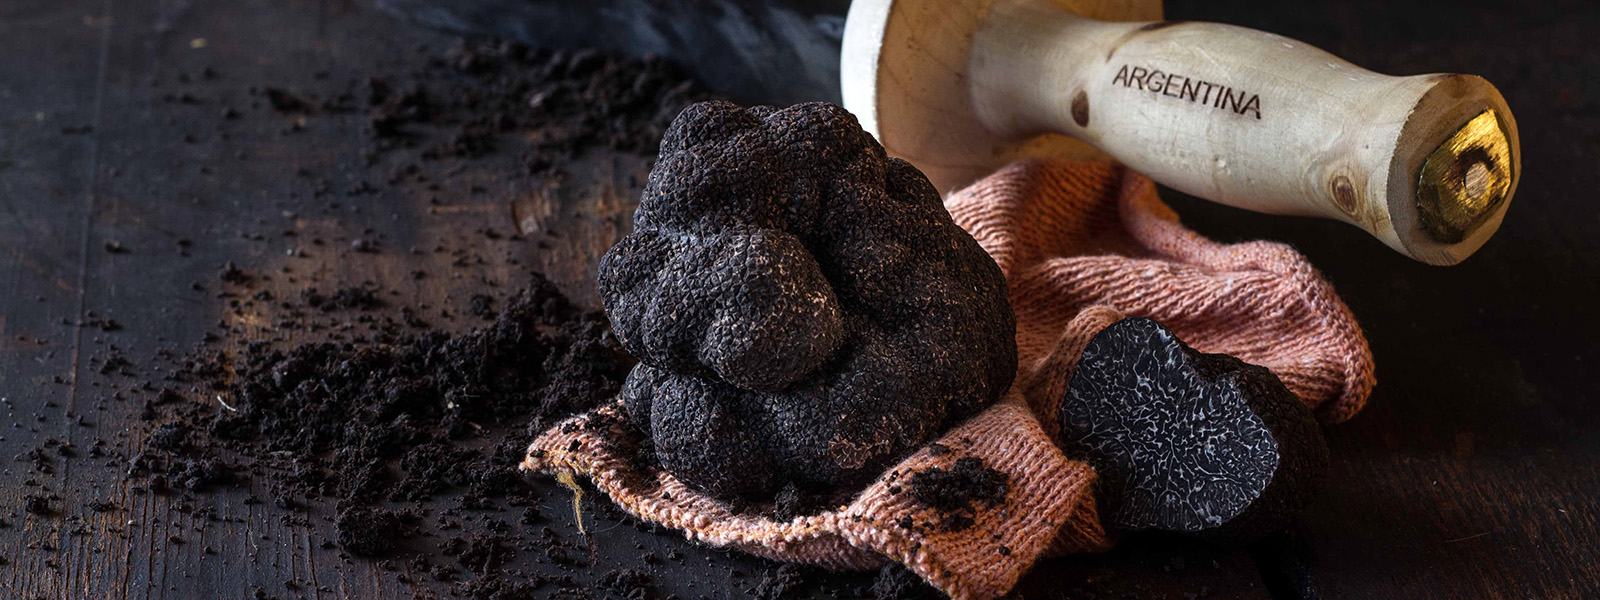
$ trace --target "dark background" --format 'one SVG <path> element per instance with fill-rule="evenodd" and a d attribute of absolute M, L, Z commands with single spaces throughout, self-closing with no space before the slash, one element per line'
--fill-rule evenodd
<path fill-rule="evenodd" d="M 1599 353 L 1600 211 L 1592 182 L 1600 164 L 1600 53 L 1592 48 L 1600 17 L 1591 3 L 1318 2 L 1167 2 L 1167 17 L 1252 26 L 1301 39 L 1374 70 L 1394 74 L 1458 71 L 1482 75 L 1501 88 L 1518 121 L 1523 143 L 1524 178 L 1499 234 L 1463 265 L 1436 269 L 1408 260 L 1346 224 L 1260 216 L 1163 192 L 1193 228 L 1221 240 L 1278 239 L 1294 244 L 1333 281 L 1368 333 L 1380 382 L 1366 412 L 1327 431 L 1335 458 L 1327 488 L 1291 536 L 1249 550 L 1219 551 L 1159 538 L 1133 539 L 1108 555 L 1044 561 L 1020 588 L 1025 597 L 1591 598 L 1599 596 L 1600 414 L 1595 382 Z M 291 140 L 270 127 L 194 144 L 181 138 L 185 108 L 165 101 L 145 82 L 218 64 L 236 88 L 256 79 L 311 87 L 319 75 L 356 76 L 420 45 L 443 47 L 453 38 L 392 17 L 397 12 L 435 24 L 450 24 L 439 3 L 384 1 L 384 13 L 364 3 L 267 0 L 233 1 L 10 0 L 0 6 L 0 415 L 0 461 L 45 438 L 122 443 L 137 439 L 132 406 L 106 401 L 109 386 L 86 359 L 113 343 L 135 358 L 197 340 L 221 318 L 222 306 L 208 295 L 189 294 L 189 282 L 210 277 L 225 258 L 271 265 L 283 249 L 242 238 L 239 232 L 278 216 L 296 185 L 291 170 L 359 160 L 362 123 L 314 128 Z M 394 568 L 318 550 L 327 533 L 321 518 L 300 524 L 231 492 L 202 498 L 204 508 L 240 519 L 205 528 L 204 542 L 170 543 L 170 533 L 193 531 L 199 519 L 168 497 L 128 488 L 117 469 L 69 465 L 42 479 L 14 462 L 0 472 L 0 598 L 244 598 L 259 590 L 279 597 L 410 597 L 420 592 L 396 579 Z M 314 226 L 351 233 L 379 227 L 399 245 L 476 227 L 517 228 L 518 191 L 497 187 L 493 164 L 457 175 L 461 184 L 486 183 L 495 193 L 467 197 L 444 212 L 403 193 L 365 211 L 347 211 Z M 769 563 L 687 544 L 676 535 L 612 521 L 598 523 L 596 572 L 635 560 L 639 548 L 677 549 L 688 558 L 662 570 L 661 587 L 682 597 L 740 597 Z M 571 295 L 593 300 L 584 273 L 615 231 L 616 214 L 562 208 L 585 199 L 560 196 L 553 224 L 596 232 L 590 241 L 545 252 L 530 247 L 507 251 L 558 276 Z M 338 279 L 397 281 L 424 256 L 320 265 Z M 61 494 L 64 512 L 83 518 L 74 526 L 22 514 L 20 495 L 40 483 Z M 442 277 L 416 287 L 415 298 L 444 304 L 467 294 Z M 825 35 L 840 3 L 803 3 Z M 69 325 L 108 315 L 124 326 L 114 333 Z M 124 508 L 106 515 L 81 510 L 85 501 L 111 497 Z M 165 250 L 185 236 L 195 241 L 190 258 Z M 553 489 L 544 496 L 556 516 L 567 499 Z M 513 266 L 487 265 L 487 274 L 512 280 Z M 113 239 L 135 250 L 125 255 L 101 251 Z M 497 23 L 533 35 L 539 23 Z M 685 10 L 716 11 L 712 3 L 688 2 Z"/>

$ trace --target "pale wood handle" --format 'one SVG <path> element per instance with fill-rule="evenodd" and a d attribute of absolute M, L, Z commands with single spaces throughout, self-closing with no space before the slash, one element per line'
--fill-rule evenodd
<path fill-rule="evenodd" d="M 973 108 L 989 130 L 1011 138 L 1050 132 L 1071 134 L 1169 187 L 1225 204 L 1268 213 L 1329 217 L 1360 226 L 1397 250 L 1430 264 L 1455 264 L 1477 249 L 1497 227 L 1521 173 L 1515 122 L 1498 91 L 1481 78 L 1464 75 L 1387 76 L 1367 71 L 1311 46 L 1277 35 L 1222 24 L 1181 22 L 1115 23 L 1086 20 L 1043 0 L 997 1 L 974 39 L 969 71 Z"/>

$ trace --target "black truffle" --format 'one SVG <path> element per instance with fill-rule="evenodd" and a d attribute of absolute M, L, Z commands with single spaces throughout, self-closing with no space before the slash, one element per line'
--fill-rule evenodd
<path fill-rule="evenodd" d="M 1102 519 L 1111 526 L 1129 530 L 1150 529 L 1189 533 L 1226 543 L 1243 542 L 1285 527 L 1316 494 L 1328 461 L 1327 448 L 1311 411 L 1268 370 L 1222 354 L 1203 354 L 1193 350 L 1154 320 L 1128 317 L 1097 333 L 1086 347 L 1072 375 L 1060 413 L 1062 446 L 1069 456 L 1089 462 L 1097 470 Z"/>
<path fill-rule="evenodd" d="M 598 281 L 607 313 L 623 345 L 640 360 L 621 393 L 626 412 L 653 440 L 661 464 L 681 480 L 723 500 L 770 498 L 788 483 L 819 491 L 863 484 L 895 461 L 998 399 L 1011 384 L 1016 366 L 1013 317 L 1002 272 L 975 241 L 952 221 L 933 185 L 909 163 L 892 157 L 842 108 L 824 103 L 744 109 L 724 101 L 690 105 L 670 125 L 635 216 L 635 230 L 616 244 L 602 260 Z"/>

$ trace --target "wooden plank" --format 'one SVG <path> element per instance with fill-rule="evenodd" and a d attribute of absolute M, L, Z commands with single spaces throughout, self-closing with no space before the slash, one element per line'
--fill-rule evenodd
<path fill-rule="evenodd" d="M 138 403 L 116 398 L 130 381 L 98 370 L 113 344 L 147 373 L 159 369 L 158 347 L 185 347 L 223 320 L 250 325 L 214 297 L 218 265 L 229 258 L 283 278 L 314 274 L 331 283 L 370 280 L 403 292 L 397 301 L 437 307 L 459 305 L 475 290 L 518 285 L 526 268 L 551 272 L 568 292 L 593 304 L 593 261 L 626 227 L 645 161 L 621 155 L 588 159 L 561 185 L 505 175 L 520 170 L 515 156 L 491 157 L 445 179 L 440 191 L 388 188 L 380 195 L 343 197 L 342 190 L 393 166 L 357 169 L 364 146 L 361 115 L 318 117 L 291 134 L 291 120 L 250 106 L 252 83 L 316 89 L 382 69 L 422 42 L 441 48 L 450 38 L 404 26 L 355 5 L 298 1 L 110 3 L 51 0 L 0 5 L 0 207 L 0 412 L 0 456 L 13 459 L 53 438 L 76 445 L 77 458 L 52 457 L 50 473 L 36 472 L 29 460 L 7 462 L 0 475 L 0 585 L 24 598 L 149 598 L 248 597 L 257 591 L 285 598 L 448 597 L 448 585 L 403 583 L 410 564 L 347 559 L 321 545 L 332 536 L 325 506 L 298 517 L 248 497 L 271 498 L 266 489 L 226 490 L 194 497 L 151 493 L 120 476 L 140 434 Z M 1306 592 L 1326 598 L 1595 597 L 1600 407 L 1586 373 L 1600 361 L 1596 234 L 1588 174 L 1600 158 L 1600 111 L 1581 74 L 1598 70 L 1600 57 L 1573 51 L 1600 22 L 1573 6 L 1508 7 L 1432 20 L 1394 7 L 1369 20 L 1365 10 L 1334 4 L 1247 6 L 1168 2 L 1169 17 L 1222 20 L 1286 33 L 1385 72 L 1477 70 L 1502 86 L 1524 127 L 1530 175 L 1498 238 L 1460 268 L 1434 269 L 1416 265 L 1344 225 L 1264 217 L 1167 195 L 1200 231 L 1230 240 L 1266 236 L 1292 240 L 1333 279 L 1366 327 L 1378 357 L 1380 385 L 1371 408 L 1350 423 L 1328 429 L 1336 460 L 1326 493 L 1303 520 L 1297 542 L 1245 552 L 1219 552 L 1157 538 L 1132 539 L 1107 556 L 1045 560 L 1019 586 L 1021 597 L 1304 597 Z M 638 528 L 589 496 L 595 554 L 582 583 L 656 552 L 660 592 L 687 598 L 743 597 L 775 564 L 684 542 L 677 533 Z M 566 538 L 577 539 L 566 491 L 540 480 L 540 523 Z M 809 575 L 798 597 L 842 595 L 871 583 L 871 575 Z M 292 238 L 240 235 L 285 230 L 327 239 L 330 247 L 291 257 Z M 54 518 L 22 512 L 22 496 L 43 488 L 56 494 Z M 450 255 L 410 254 L 441 242 L 484 257 L 482 264 L 456 268 Z M 361 235 L 380 238 L 384 252 L 358 255 L 337 251 Z M 525 550 L 512 567 L 551 574 L 554 567 Z M 231 122 L 218 117 L 225 104 L 266 114 Z M 62 325 L 107 317 L 123 325 L 118 331 Z M 489 240 L 478 230 L 525 233 L 531 241 Z M 311 196 L 321 178 L 337 191 L 330 198 Z M 105 442 L 105 457 L 87 455 L 97 439 Z M 88 505 L 106 499 L 115 507 L 98 513 Z M 439 276 L 412 281 L 416 268 Z M 1454 42 L 1468 31 L 1479 45 Z M 1514 31 L 1479 25 L 1520 23 Z M 1416 49 L 1444 47 L 1445 57 Z"/>
<path fill-rule="evenodd" d="M 66 316 L 116 319 L 119 331 L 82 330 L 80 361 L 61 351 L 52 364 L 9 353 L 3 365 L 9 383 L 60 372 L 69 383 L 59 391 L 34 381 L 9 393 L 22 406 L 59 396 L 63 411 L 90 412 L 90 428 L 59 417 L 0 443 L 12 455 L 50 435 L 86 448 L 101 439 L 110 456 L 87 462 L 64 461 L 51 485 L 59 517 L 9 516 L 18 526 L 0 533 L 14 565 L 4 570 L 24 597 L 119 598 L 248 597 L 257 592 L 286 597 L 404 597 L 449 586 L 404 584 L 429 579 L 406 563 L 351 560 L 323 546 L 332 536 L 328 506 L 294 514 L 252 499 L 272 497 L 261 485 L 194 496 L 158 494 L 121 475 L 149 427 L 138 423 L 139 403 L 115 399 L 130 380 L 95 367 L 113 344 L 148 376 L 163 368 L 157 349 L 187 346 L 218 324 L 257 328 L 262 322 L 230 311 L 216 294 L 215 272 L 225 259 L 277 277 L 265 286 L 282 294 L 296 291 L 289 277 L 318 277 L 329 285 L 375 282 L 383 289 L 408 290 L 397 301 L 419 306 L 458 306 L 476 289 L 519 285 L 524 267 L 545 271 L 572 296 L 594 306 L 593 275 L 599 257 L 626 229 L 648 163 L 639 156 L 600 153 L 569 165 L 569 177 L 557 183 L 505 176 L 522 171 L 517 156 L 490 156 L 453 173 L 441 190 L 387 188 L 378 197 L 312 196 L 322 178 L 339 191 L 386 169 L 352 170 L 365 146 L 362 115 L 318 117 L 291 134 L 291 117 L 277 117 L 246 92 L 249 84 L 270 83 L 290 89 L 318 88 L 318 81 L 356 79 L 395 57 L 378 49 L 449 41 L 360 11 L 263 1 L 225 5 L 119 4 L 81 39 L 59 36 L 77 61 L 106 57 L 104 71 L 64 64 L 60 73 L 88 73 L 75 89 L 28 87 L 41 106 L 65 97 L 91 98 L 98 82 L 104 82 L 102 117 L 92 133 L 100 166 L 85 166 L 84 149 L 54 164 L 27 164 L 0 180 L 17 190 L 31 178 L 54 179 L 65 199 L 20 201 L 12 239 L 32 237 L 55 243 L 16 249 L 6 265 L 14 279 L 49 274 L 60 298 L 42 303 L 3 301 L 8 328 Z M 591 580 L 613 569 L 639 566 L 643 552 L 661 556 L 660 591 L 690 597 L 739 597 L 777 567 L 764 560 L 685 543 L 677 533 L 632 526 L 592 497 L 587 503 L 594 550 L 591 567 L 573 574 L 524 551 L 509 567 Z M 1037 590 L 1080 577 L 1078 588 L 1108 590 L 1142 579 L 1106 577 L 1121 561 L 1149 571 L 1171 565 L 1168 558 L 1146 559 L 1136 547 L 1109 558 L 1053 564 Z M 565 491 L 541 480 L 543 522 L 518 528 L 548 528 L 578 540 Z M 825 575 L 810 571 L 797 597 L 826 596 L 871 585 L 872 575 Z M 54 24 L 11 39 L 55 36 L 82 26 L 69 6 Z M 375 238 L 384 250 L 372 255 L 341 252 L 356 237 Z M 51 324 L 52 343 L 69 349 L 81 330 Z M 464 249 L 475 259 L 458 267 L 455 253 L 409 252 L 439 244 Z M 487 239 L 481 229 L 520 233 L 532 241 L 518 244 Z M 224 107 L 267 114 L 231 122 L 217 117 Z M 38 136 L 37 146 L 62 147 L 62 139 L 53 129 Z M 416 269 L 450 277 L 411 278 Z M 294 230 L 294 239 L 256 234 Z M 86 508 L 95 502 L 110 502 L 105 513 Z M 305 244 L 314 237 L 328 240 L 323 249 Z M 1198 568 L 1198 582 L 1217 578 Z"/>
<path fill-rule="evenodd" d="M 90 312 L 122 323 L 119 332 L 86 331 L 84 359 L 74 365 L 64 352 L 53 369 L 67 382 L 59 392 L 30 381 L 14 397 L 24 407 L 56 395 L 76 406 L 103 406 L 89 431 L 54 417 L 3 444 L 9 456 L 49 434 L 84 446 L 106 438 L 113 456 L 100 465 L 57 470 L 58 518 L 8 516 L 17 528 L 0 531 L 12 568 L 4 569 L 25 597 L 70 598 L 248 597 L 257 592 L 286 597 L 407 597 L 420 592 L 400 579 L 411 566 L 351 560 L 323 545 L 332 538 L 330 506 L 316 507 L 302 516 L 251 500 L 272 496 L 259 486 L 194 496 L 158 494 L 120 477 L 148 427 L 137 425 L 138 403 L 107 400 L 107 392 L 129 381 L 96 371 L 92 357 L 114 344 L 141 366 L 159 370 L 156 350 L 197 340 L 219 322 L 252 328 L 262 323 L 232 314 L 216 296 L 215 274 L 224 259 L 276 276 L 278 293 L 299 291 L 289 278 L 315 276 L 330 286 L 371 281 L 384 289 L 410 291 L 396 302 L 431 307 L 462 306 L 473 291 L 521 285 L 529 266 L 551 273 L 574 296 L 591 302 L 594 261 L 625 229 L 643 174 L 643 158 L 609 154 L 577 163 L 563 186 L 504 176 L 524 171 L 517 156 L 492 157 L 451 174 L 442 190 L 389 191 L 375 198 L 349 197 L 340 192 L 387 168 L 356 169 L 366 144 L 364 115 L 320 117 L 293 134 L 291 117 L 275 117 L 246 87 L 261 81 L 290 89 L 318 87 L 321 80 L 353 81 L 423 42 L 442 48 L 453 40 L 350 7 L 256 2 L 200 6 L 184 3 L 121 6 L 106 20 L 122 27 L 91 31 L 111 49 L 64 37 L 62 47 L 109 58 L 103 79 L 94 69 L 62 65 L 62 72 L 90 73 L 84 91 L 32 88 L 42 106 L 62 97 L 91 97 L 95 81 L 108 81 L 104 123 L 93 131 L 104 163 L 96 174 L 71 163 L 23 166 L 4 182 L 17 189 L 34 176 L 58 179 L 68 201 L 30 200 L 17 237 L 61 241 L 59 248 L 41 244 L 11 252 L 7 272 L 19 277 L 33 270 L 56 275 L 64 300 L 40 303 L 71 319 Z M 649 545 L 699 574 L 662 583 L 684 589 L 742 589 L 770 565 L 753 558 L 690 546 L 675 536 L 625 527 L 617 515 L 598 512 L 595 569 L 638 565 L 639 549 Z M 54 372 L 8 354 L 5 381 L 36 380 Z M 3 313 L 11 327 L 32 327 L 28 305 L 7 296 Z M 515 233 L 521 225 L 544 246 L 491 240 L 482 230 Z M 561 517 L 569 505 L 564 492 L 546 481 L 547 514 Z M 378 239 L 384 251 L 371 255 L 342 252 L 355 237 Z M 224 105 L 269 115 L 230 123 L 218 116 Z M 525 551 L 512 568 L 560 570 Z M 439 245 L 465 250 L 469 265 L 458 266 L 456 253 L 410 252 Z M 65 25 L 29 30 L 23 41 L 78 24 L 76 13 Z M 578 537 L 570 519 L 547 523 L 565 537 Z M 325 199 L 313 198 L 322 178 L 336 190 Z M 100 514 L 84 506 L 106 500 L 116 508 Z M 76 339 L 78 329 L 53 325 L 65 340 Z M 62 145 L 53 129 L 39 145 Z M 73 374 L 84 382 L 79 393 L 68 390 Z M 296 238 L 256 235 L 294 230 Z M 63 216 L 60 205 L 89 207 Z M 101 249 L 112 240 L 121 245 L 119 254 Z M 326 250 L 299 240 L 327 239 Z M 6 506 L 21 507 L 21 497 L 8 497 Z M 435 275 L 414 281 L 414 269 Z"/>
<path fill-rule="evenodd" d="M 94 332 L 78 328 L 87 266 L 99 255 L 88 247 L 92 181 L 99 164 L 98 134 L 102 106 L 106 26 L 102 2 L 20 2 L 0 8 L 0 86 L 0 262 L 0 284 L 5 305 L 0 314 L 0 396 L 7 419 L 0 433 L 0 447 L 8 461 L 0 475 L 0 519 L 8 526 L 0 532 L 0 553 L 11 564 L 0 572 L 0 586 L 26 597 L 62 597 L 74 584 L 76 573 L 52 549 L 69 542 L 74 524 L 53 518 L 35 518 L 23 510 L 25 496 L 46 496 L 50 510 L 66 512 L 72 494 L 71 467 L 46 440 L 70 441 L 81 429 L 74 424 L 72 401 L 87 385 L 73 367 L 85 357 Z M 51 37 L 35 37 L 36 31 L 52 31 Z M 36 460 L 23 454 L 30 451 L 43 453 Z"/>
<path fill-rule="evenodd" d="M 1052 558 L 1040 561 L 1017 586 L 1012 595 L 1018 598 L 1128 598 L 1181 600 L 1208 599 L 1265 599 L 1271 597 L 1249 554 L 1241 550 L 1221 549 L 1177 537 L 1156 535 L 1152 536 L 1130 536 L 1105 555 Z"/>

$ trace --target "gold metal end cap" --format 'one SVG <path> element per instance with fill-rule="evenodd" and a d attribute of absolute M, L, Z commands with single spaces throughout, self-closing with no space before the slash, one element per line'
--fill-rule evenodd
<path fill-rule="evenodd" d="M 1429 238 L 1444 245 L 1463 241 L 1486 222 L 1508 198 L 1515 175 L 1506 128 L 1496 111 L 1488 109 L 1471 119 L 1426 157 L 1419 174 L 1416 199 L 1420 226 Z"/>

